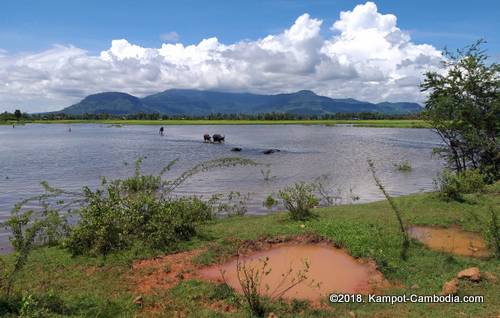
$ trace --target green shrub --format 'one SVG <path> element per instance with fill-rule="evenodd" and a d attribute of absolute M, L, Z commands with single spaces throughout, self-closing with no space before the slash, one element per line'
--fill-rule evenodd
<path fill-rule="evenodd" d="M 212 207 L 197 197 L 175 197 L 159 198 L 153 193 L 146 193 L 140 192 L 133 195 L 123 194 L 120 182 L 108 185 L 106 191 L 99 190 L 95 191 L 86 188 L 84 192 L 88 202 L 80 211 L 79 215 L 80 219 L 74 228 L 66 243 L 72 254 L 84 254 L 105 255 L 113 251 L 126 249 L 139 242 L 144 245 L 156 249 L 169 249 L 181 240 L 189 240 L 196 232 L 196 224 L 211 219 L 213 214 Z"/>
<path fill-rule="evenodd" d="M 263 203 L 263 206 L 270 210 L 275 206 L 279 203 L 278 202 L 273 196 L 274 195 L 268 195 L 265 199 Z"/>
<path fill-rule="evenodd" d="M 153 249 L 170 250 L 180 241 L 191 239 L 196 233 L 197 226 L 201 223 L 212 219 L 216 207 L 213 200 L 203 201 L 200 197 L 190 196 L 176 196 L 172 194 L 175 189 L 186 180 L 197 173 L 212 169 L 240 165 L 255 165 L 254 161 L 238 158 L 224 158 L 210 161 L 199 164 L 181 174 L 178 178 L 163 181 L 162 177 L 172 166 L 177 161 L 172 161 L 157 175 L 142 175 L 140 171 L 141 158 L 136 163 L 135 174 L 130 178 L 108 182 L 104 178 L 100 188 L 94 191 L 87 187 L 83 188 L 84 204 L 78 211 L 79 220 L 66 241 L 66 245 L 73 254 L 105 255 L 111 252 L 130 248 L 138 244 Z"/>
<path fill-rule="evenodd" d="M 440 197 L 446 200 L 463 200 L 463 194 L 472 193 L 482 191 L 486 185 L 484 179 L 479 170 L 467 170 L 461 173 L 454 173 L 446 170 L 439 174 L 435 181 L 434 181 L 439 193 Z"/>
<path fill-rule="evenodd" d="M 412 169 L 412 167 L 409 161 L 408 162 L 407 160 L 402 162 L 394 164 L 395 168 L 399 171 L 404 172 L 410 172 Z"/>
<path fill-rule="evenodd" d="M 296 220 L 304 220 L 312 216 L 311 209 L 319 204 L 319 200 L 315 194 L 315 185 L 302 182 L 298 182 L 291 186 L 286 187 L 278 192 L 279 201 L 290 214 L 291 219 Z M 269 199 L 267 201 L 271 202 Z"/>

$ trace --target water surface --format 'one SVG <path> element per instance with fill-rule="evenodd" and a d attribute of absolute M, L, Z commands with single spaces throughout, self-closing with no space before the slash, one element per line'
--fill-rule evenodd
<path fill-rule="evenodd" d="M 260 170 L 267 167 L 236 167 L 208 172 L 196 176 L 179 188 L 179 192 L 207 196 L 214 193 L 237 191 L 250 194 L 249 213 L 266 213 L 261 201 L 269 194 L 286 185 L 299 181 L 308 181 L 325 174 L 330 175 L 332 193 L 342 188 L 346 199 L 349 188 L 360 197 L 359 202 L 367 202 L 383 198 L 367 170 L 367 159 L 372 159 L 376 164 L 380 177 L 392 195 L 401 195 L 433 189 L 432 179 L 442 167 L 442 162 L 432 156 L 432 148 L 439 145 L 439 139 L 431 130 L 421 129 L 339 127 L 290 125 L 166 126 L 166 137 L 158 136 L 158 126 L 134 126 L 113 127 L 97 124 L 73 124 L 69 133 L 69 125 L 57 124 L 31 124 L 14 128 L 10 126 L 0 126 L 0 221 L 4 221 L 8 216 L 13 205 L 21 199 L 41 193 L 40 181 L 48 181 L 51 185 L 69 190 L 79 190 L 83 185 L 98 186 L 100 176 L 115 178 L 127 176 L 133 173 L 133 162 L 140 156 L 146 156 L 142 167 L 145 173 L 156 173 L 173 159 L 180 158 L 170 174 L 174 176 L 196 164 L 207 160 L 229 156 L 242 156 L 268 165 L 274 178 L 266 181 Z M 219 133 L 226 136 L 226 143 L 221 145 L 202 143 L 204 133 Z M 411 161 L 412 172 L 398 172 L 394 164 L 405 160 Z M 274 147 L 283 151 L 265 156 L 261 151 Z M 4 246 L 7 241 L 6 232 L 0 234 L 0 246 Z M 242 152 L 231 152 L 230 148 L 242 147 Z"/>

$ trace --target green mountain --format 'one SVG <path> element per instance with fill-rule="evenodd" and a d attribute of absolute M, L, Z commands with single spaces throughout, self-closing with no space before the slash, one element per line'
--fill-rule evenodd
<path fill-rule="evenodd" d="M 103 113 L 118 115 L 134 114 L 139 112 L 150 113 L 155 113 L 156 111 L 147 107 L 140 99 L 129 94 L 118 92 L 105 92 L 87 96 L 80 102 L 64 109 L 61 112 L 74 115 L 86 113 L 92 114 Z"/>
<path fill-rule="evenodd" d="M 305 90 L 287 94 L 265 95 L 246 93 L 236 93 L 180 89 L 170 89 L 141 99 L 125 93 L 113 92 L 108 92 L 90 95 L 78 103 L 66 108 L 60 111 L 69 114 L 98 113 L 105 113 L 121 115 L 139 113 L 156 113 L 172 115 L 180 115 L 201 116 L 216 113 L 239 113 L 250 114 L 276 112 L 302 114 L 313 114 L 367 112 L 378 112 L 392 114 L 414 113 L 422 110 L 421 106 L 415 103 L 395 103 L 385 102 L 377 104 L 350 99 L 335 99 L 317 95 L 311 91 Z"/>

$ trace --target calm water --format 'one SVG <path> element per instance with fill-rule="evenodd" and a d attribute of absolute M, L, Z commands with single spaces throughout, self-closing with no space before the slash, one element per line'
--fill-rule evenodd
<path fill-rule="evenodd" d="M 40 181 L 48 181 L 51 185 L 69 190 L 79 190 L 84 185 L 97 186 L 100 176 L 111 178 L 127 176 L 133 173 L 133 163 L 138 156 L 146 156 L 142 170 L 147 173 L 155 173 L 175 157 L 180 159 L 170 174 L 175 175 L 199 162 L 226 156 L 240 156 L 270 165 L 272 180 L 267 182 L 260 171 L 263 167 L 237 167 L 207 172 L 196 176 L 180 188 L 178 192 L 202 195 L 233 191 L 252 194 L 249 206 L 249 213 L 267 213 L 262 206 L 263 197 L 284 186 L 300 180 L 308 181 L 325 174 L 330 174 L 331 190 L 341 187 L 346 192 L 350 189 L 360 197 L 360 203 L 383 198 L 367 170 L 367 159 L 371 158 L 378 168 L 379 174 L 391 194 L 400 195 L 433 189 L 432 179 L 442 167 L 441 161 L 431 155 L 433 147 L 439 145 L 439 139 L 431 130 L 421 129 L 333 127 L 293 125 L 193 126 L 166 126 L 166 137 L 158 136 L 158 126 L 135 126 L 113 127 L 89 124 L 71 125 L 72 131 L 68 131 L 68 125 L 39 125 L 35 124 L 20 127 L 0 126 L 0 222 L 7 218 L 14 203 L 24 198 L 41 193 Z M 226 135 L 226 143 L 222 145 L 202 143 L 203 133 L 220 133 Z M 396 170 L 392 164 L 409 159 L 413 169 L 407 174 Z M 269 148 L 279 148 L 281 152 L 265 156 L 262 151 Z M 0 232 L 0 246 L 6 246 L 7 234 Z M 238 154 L 229 150 L 236 145 L 244 150 Z"/>

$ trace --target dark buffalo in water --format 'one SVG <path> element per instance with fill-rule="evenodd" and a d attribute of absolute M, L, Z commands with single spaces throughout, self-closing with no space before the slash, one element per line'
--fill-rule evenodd
<path fill-rule="evenodd" d="M 204 141 L 205 142 L 211 142 L 211 136 L 209 134 L 205 134 L 203 135 Z"/>
<path fill-rule="evenodd" d="M 266 154 L 270 154 L 278 152 L 280 152 L 280 150 L 278 149 L 268 149 L 266 150 L 265 150 L 261 153 Z"/>
<path fill-rule="evenodd" d="M 219 134 L 215 134 L 211 137 L 213 138 L 213 142 L 216 142 L 221 143 L 225 141 L 225 136 L 223 136 Z"/>

